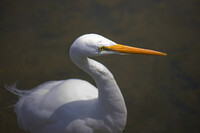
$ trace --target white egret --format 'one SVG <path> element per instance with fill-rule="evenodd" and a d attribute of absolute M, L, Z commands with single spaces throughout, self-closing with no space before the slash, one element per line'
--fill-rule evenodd
<path fill-rule="evenodd" d="M 127 115 L 126 105 L 120 90 L 111 72 L 104 66 L 98 62 L 87 57 L 92 57 L 110 54 L 119 54 L 121 53 L 138 54 L 161 55 L 162 56 L 167 54 L 156 51 L 121 45 L 114 42 L 100 35 L 94 34 L 86 34 L 76 39 L 70 49 L 70 56 L 72 61 L 79 67 L 91 76 L 95 80 L 97 88 L 86 81 L 78 79 L 72 79 L 57 81 L 50 81 L 42 84 L 31 90 L 18 90 L 14 85 L 6 88 L 13 93 L 14 93 L 21 97 L 15 106 L 15 112 L 17 115 L 18 123 L 21 128 L 32 133 L 121 133 L 125 127 Z"/>

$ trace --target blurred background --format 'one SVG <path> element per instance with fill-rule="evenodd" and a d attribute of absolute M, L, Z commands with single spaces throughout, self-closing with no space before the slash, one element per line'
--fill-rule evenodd
<path fill-rule="evenodd" d="M 165 52 L 169 55 L 164 57 L 141 55 L 97 57 L 96 59 L 108 67 L 115 77 L 120 87 L 126 102 L 128 113 L 128 118 L 126 127 L 123 133 L 200 133 L 200 64 L 199 60 L 200 54 L 199 50 L 200 46 L 200 0 L 103 0 L 99 1 L 89 0 L 22 0 L 1 0 L 0 3 L 0 133 L 21 133 L 25 132 L 18 127 L 16 117 L 12 105 L 18 100 L 17 96 L 10 93 L 4 88 L 4 84 L 11 84 L 17 81 L 19 89 L 30 89 L 44 82 L 51 80 L 59 80 L 71 78 L 78 78 L 87 80 L 94 84 L 94 80 L 73 64 L 70 60 L 68 53 L 70 46 L 76 38 L 83 34 L 90 33 L 98 33 L 118 43 Z"/>

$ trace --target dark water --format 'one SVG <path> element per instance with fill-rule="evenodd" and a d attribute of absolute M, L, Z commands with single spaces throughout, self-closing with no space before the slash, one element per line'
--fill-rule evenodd
<path fill-rule="evenodd" d="M 124 133 L 191 133 L 196 133 L 200 132 L 200 70 L 199 72 L 200 65 L 199 60 L 200 54 L 199 50 L 200 46 L 200 14 L 199 16 L 200 2 L 197 0 L 162 0 L 139 0 L 104 0 L 100 2 L 91 0 L 72 0 L 74 1 L 60 0 L 56 1 L 52 0 L 34 1 L 20 0 L 16 1 L 8 0 L 0 0 L 0 37 L 1 35 L 0 49 L 0 132 L 5 133 L 22 133 L 23 131 L 18 128 L 16 118 L 12 107 L 8 107 L 17 101 L 17 97 L 6 91 L 3 85 L 12 83 L 18 80 L 18 87 L 24 89 L 30 89 L 43 82 L 51 80 L 57 80 L 71 78 L 79 78 L 87 80 L 94 83 L 92 79 L 85 73 L 78 69 L 69 59 L 68 52 L 70 46 L 74 39 L 83 34 L 88 33 L 98 33 L 118 43 L 157 50 L 169 53 L 166 57 L 147 56 L 141 55 L 101 57 L 97 59 L 108 67 L 114 75 L 120 87 L 126 102 L 128 110 L 128 121 Z"/>

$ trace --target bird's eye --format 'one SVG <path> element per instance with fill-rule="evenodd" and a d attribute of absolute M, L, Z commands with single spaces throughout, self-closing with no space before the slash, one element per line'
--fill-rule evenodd
<path fill-rule="evenodd" d="M 103 46 L 99 47 L 98 46 L 98 50 L 102 51 L 106 48 Z"/>

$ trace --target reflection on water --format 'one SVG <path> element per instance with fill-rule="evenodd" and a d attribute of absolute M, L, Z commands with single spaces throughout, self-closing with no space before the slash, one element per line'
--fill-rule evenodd
<path fill-rule="evenodd" d="M 193 0 L 188 2 L 182 1 L 161 1 L 153 0 L 148 2 L 143 0 L 137 1 L 129 1 L 115 0 L 96 2 L 98 1 L 83 1 L 79 0 L 75 1 L 31 1 L 22 0 L 15 2 L 1 1 L 1 21 L 0 68 L 0 99 L 1 103 L 0 116 L 0 132 L 13 133 L 22 132 L 17 125 L 16 117 L 12 108 L 7 108 L 17 100 L 17 97 L 6 91 L 3 85 L 19 81 L 18 87 L 24 89 L 29 89 L 45 81 L 72 78 L 79 78 L 87 80 L 94 83 L 90 77 L 75 66 L 70 60 L 68 54 L 68 50 L 74 39 L 83 34 L 88 33 L 96 33 L 101 34 L 116 42 L 128 45 L 154 49 L 168 53 L 168 57 L 163 57 L 145 56 L 141 55 L 102 57 L 97 59 L 107 66 L 114 75 L 121 89 L 127 104 L 128 112 L 128 121 L 124 133 L 141 132 L 146 132 L 150 133 L 159 132 L 170 132 L 175 133 L 180 132 L 184 133 L 200 131 L 199 124 L 200 111 L 199 102 L 200 87 L 198 65 L 199 57 L 199 23 L 198 9 L 199 2 Z"/>

